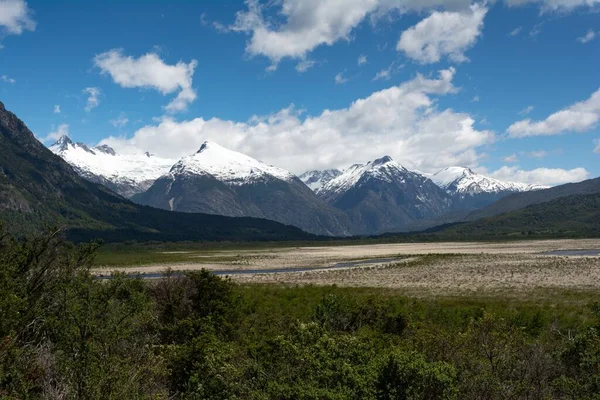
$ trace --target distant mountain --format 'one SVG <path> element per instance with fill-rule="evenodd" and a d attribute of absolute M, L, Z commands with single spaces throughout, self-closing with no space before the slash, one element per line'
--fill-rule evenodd
<path fill-rule="evenodd" d="M 344 173 L 328 182 L 318 193 L 319 197 L 331 205 L 347 213 L 357 234 L 372 234 L 407 230 L 418 221 L 439 216 L 450 210 L 452 203 L 448 194 L 429 179 L 418 173 L 408 170 L 396 162 L 389 155 L 366 164 L 356 164 L 347 169 Z"/>
<path fill-rule="evenodd" d="M 75 143 L 68 136 L 64 136 L 48 148 L 53 152 L 58 155 L 70 164 L 80 176 L 92 182 L 99 183 L 125 197 L 129 198 L 135 194 L 147 190 L 158 177 L 168 172 L 176 160 L 159 158 L 148 153 L 142 154 L 131 154 L 125 155 L 119 154 L 113 149 L 106 145 L 90 147 L 82 143 Z"/>
<path fill-rule="evenodd" d="M 137 205 L 115 194 L 103 186 L 82 179 L 71 166 L 40 143 L 22 121 L 6 109 L 0 101 L 0 220 L 12 233 L 23 234 L 41 230 L 46 225 L 56 225 L 66 227 L 69 239 L 78 240 L 89 240 L 95 238 L 103 238 L 110 241 L 137 240 L 237 240 L 241 241 L 272 240 L 300 240 L 315 238 L 297 228 L 262 219 L 246 218 L 232 218 L 212 215 L 175 213 Z"/>
<path fill-rule="evenodd" d="M 591 194 L 600 193 L 600 178 L 596 178 L 576 183 L 571 183 L 549 188 L 529 192 L 519 193 L 508 196 L 485 208 L 473 212 L 468 215 L 467 220 L 472 221 L 497 215 L 516 210 L 521 209 L 530 205 L 543 203 L 566 196 Z"/>
<path fill-rule="evenodd" d="M 544 187 L 503 181 L 476 173 L 469 168 L 465 167 L 447 167 L 432 175 L 431 179 L 451 197 L 453 202 L 453 208 L 456 210 L 472 210 L 481 208 L 489 205 L 510 194 L 541 189 Z"/>
<path fill-rule="evenodd" d="M 308 232 L 326 235 L 351 235 L 348 217 L 341 212 L 329 206 L 321 200 L 293 174 L 286 170 L 272 166 L 243 154 L 226 149 L 213 142 L 205 142 L 195 154 L 183 158 L 173 166 L 169 173 L 162 176 L 145 192 L 131 198 L 138 203 L 173 211 L 198 212 L 231 216 L 249 216 L 265 218 L 299 227 Z"/>
<path fill-rule="evenodd" d="M 299 176 L 299 179 L 312 190 L 315 192 L 317 192 L 330 181 L 343 173 L 341 170 L 335 169 L 327 169 L 325 170 L 314 170 L 308 171 L 303 174 Z"/>

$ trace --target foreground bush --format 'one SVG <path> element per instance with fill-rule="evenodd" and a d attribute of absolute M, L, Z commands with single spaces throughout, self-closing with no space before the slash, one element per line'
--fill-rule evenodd
<path fill-rule="evenodd" d="M 204 271 L 180 275 L 167 272 L 164 279 L 149 282 L 118 275 L 102 282 L 89 274 L 97 245 L 75 247 L 63 241 L 58 232 L 39 238 L 18 241 L 5 236 L 0 239 L 0 398 L 17 399 L 333 399 L 598 399 L 600 391 L 600 307 L 546 306 L 525 301 L 510 305 L 501 300 L 414 300 L 379 290 L 319 287 L 240 286 Z"/>

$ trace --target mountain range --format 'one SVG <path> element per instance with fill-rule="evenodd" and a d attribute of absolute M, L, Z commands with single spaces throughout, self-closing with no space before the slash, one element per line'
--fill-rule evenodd
<path fill-rule="evenodd" d="M 105 186 L 137 203 L 171 211 L 265 218 L 299 227 L 314 234 L 338 236 L 363 235 L 424 229 L 438 224 L 462 220 L 471 212 L 485 207 L 508 195 L 540 189 L 541 187 L 502 181 L 479 174 L 466 167 L 453 167 L 445 168 L 430 176 L 406 168 L 387 156 L 362 164 L 356 164 L 346 169 L 311 170 L 297 177 L 293 173 L 220 146 L 213 142 L 205 142 L 196 153 L 176 161 L 145 154 L 122 155 L 106 145 L 93 147 L 62 137 L 49 148 L 70 164 L 85 179 Z"/>
<path fill-rule="evenodd" d="M 64 226 L 70 239 L 78 241 L 100 238 L 111 241 L 140 240 L 193 240 L 210 241 L 313 240 L 325 238 L 312 235 L 296 227 L 279 223 L 266 218 L 232 217 L 202 213 L 183 213 L 176 210 L 186 203 L 199 207 L 214 207 L 211 212 L 219 212 L 223 204 L 210 205 L 213 193 L 223 196 L 215 202 L 238 205 L 241 216 L 251 212 L 266 213 L 279 207 L 281 218 L 290 218 L 294 224 L 313 224 L 305 230 L 320 230 L 330 235 L 391 231 L 400 231 L 402 225 L 424 226 L 434 220 L 459 223 L 436 227 L 419 234 L 402 235 L 403 240 L 452 240 L 524 237 L 597 237 L 600 233 L 600 178 L 549 188 L 541 188 L 503 182 L 481 176 L 465 168 L 449 168 L 429 176 L 405 168 L 387 156 L 364 164 L 356 164 L 344 171 L 328 172 L 312 171 L 302 177 L 315 183 L 314 192 L 298 178 L 289 172 L 206 141 L 196 153 L 178 161 L 149 186 L 132 197 L 152 197 L 170 211 L 136 204 L 93 180 L 108 179 L 87 164 L 87 177 L 81 168 L 74 167 L 40 143 L 22 121 L 0 104 L 0 223 L 12 233 L 22 234 L 52 226 Z M 121 157 L 108 146 L 91 147 L 62 138 L 52 149 L 57 153 L 76 150 L 85 157 Z M 456 196 L 475 196 L 516 192 L 480 209 L 467 211 Z M 138 185 L 145 180 L 133 176 L 131 181 Z M 153 160 L 154 165 L 167 165 Z"/>
<path fill-rule="evenodd" d="M 195 154 L 183 158 L 174 165 L 168 173 L 162 176 L 145 192 L 134 196 L 132 200 L 139 203 L 173 211 L 196 212 L 232 216 L 249 216 L 269 219 L 298 227 L 310 233 L 334 236 L 348 236 L 352 234 L 348 217 L 341 211 L 331 207 L 321 200 L 293 174 L 288 171 L 262 162 L 240 153 L 226 149 L 213 142 L 205 142 Z"/>
<path fill-rule="evenodd" d="M 247 218 L 234 218 L 214 215 L 171 212 L 135 204 L 103 186 L 81 178 L 74 168 L 39 142 L 25 124 L 12 113 L 6 110 L 4 104 L 0 102 L 0 222 L 8 231 L 18 235 L 27 234 L 54 226 L 64 227 L 70 239 L 80 241 L 102 238 L 108 241 L 138 240 L 143 241 L 153 240 L 170 241 L 193 240 L 199 241 L 228 240 L 236 241 L 279 240 L 286 238 L 290 240 L 316 239 L 313 235 L 307 234 L 298 228 L 263 219 Z"/>

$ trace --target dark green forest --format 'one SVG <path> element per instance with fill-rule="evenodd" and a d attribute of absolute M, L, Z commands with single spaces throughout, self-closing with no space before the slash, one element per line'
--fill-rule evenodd
<path fill-rule="evenodd" d="M 111 280 L 94 279 L 89 272 L 98 244 L 76 246 L 64 241 L 60 231 L 25 240 L 3 235 L 0 247 L 0 399 L 131 399 L 135 398 L 222 399 L 599 399 L 600 387 L 600 306 L 594 293 L 569 293 L 540 300 L 521 300 L 408 298 L 388 290 L 321 287 L 242 286 L 203 271 L 177 276 L 167 273 L 164 280 L 148 281 L 115 274 Z"/>

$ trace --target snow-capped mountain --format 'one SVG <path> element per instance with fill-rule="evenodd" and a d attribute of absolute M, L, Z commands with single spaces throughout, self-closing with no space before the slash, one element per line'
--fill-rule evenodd
<path fill-rule="evenodd" d="M 318 196 L 331 205 L 348 213 L 356 233 L 367 234 L 406 230 L 417 221 L 438 216 L 449 210 L 451 206 L 451 201 L 448 195 L 429 179 L 420 174 L 405 168 L 396 162 L 389 155 L 365 164 L 356 164 L 350 167 L 337 177 L 329 182 L 318 192 Z"/>
<path fill-rule="evenodd" d="M 342 171 L 337 169 L 327 169 L 325 170 L 314 170 L 308 171 L 303 174 L 299 176 L 299 179 L 306 184 L 309 188 L 315 192 L 317 192 L 330 181 L 335 178 L 342 174 Z"/>
<path fill-rule="evenodd" d="M 544 187 L 512 182 L 503 181 L 476 173 L 469 168 L 455 166 L 457 167 L 448 167 L 441 170 L 434 174 L 431 178 L 436 184 L 447 192 L 453 199 L 455 209 L 471 209 L 484 207 L 510 194 L 541 189 Z"/>
<path fill-rule="evenodd" d="M 327 235 L 347 235 L 351 233 L 348 217 L 341 212 L 329 206 L 319 198 L 294 175 L 289 171 L 262 162 L 241 153 L 226 149 L 213 142 L 205 142 L 195 154 L 183 158 L 174 165 L 169 172 L 158 178 L 147 191 L 134 196 L 132 200 L 142 204 L 175 211 L 196 212 L 233 216 L 247 216 L 265 218 L 299 227 L 308 232 Z"/>
<path fill-rule="evenodd" d="M 67 136 L 63 136 L 48 148 L 69 163 L 79 175 L 90 181 L 102 184 L 125 197 L 130 197 L 137 193 L 147 190 L 157 178 L 169 171 L 175 160 L 156 157 L 148 153 L 143 154 L 121 155 L 109 146 L 105 145 L 90 147 L 82 143 L 75 143 Z"/>
<path fill-rule="evenodd" d="M 200 148 L 195 154 L 183 158 L 172 167 L 169 174 L 174 176 L 181 175 L 210 175 L 225 183 L 235 185 L 240 185 L 267 180 L 274 178 L 284 181 L 289 181 L 294 179 L 295 177 L 291 172 L 262 162 L 241 153 L 230 150 L 220 146 L 216 143 L 207 141 L 202 144 Z"/>

